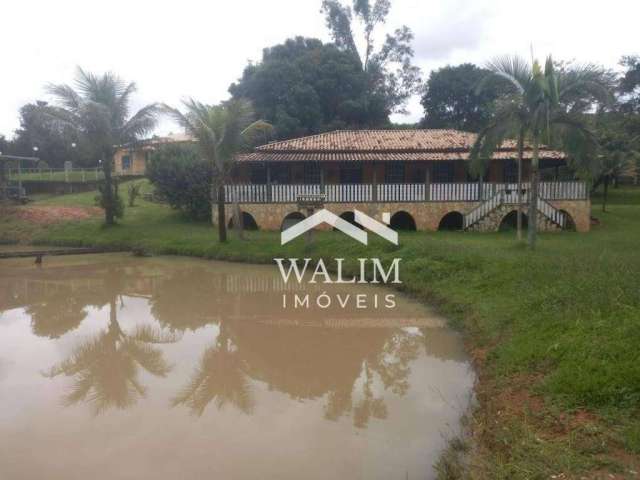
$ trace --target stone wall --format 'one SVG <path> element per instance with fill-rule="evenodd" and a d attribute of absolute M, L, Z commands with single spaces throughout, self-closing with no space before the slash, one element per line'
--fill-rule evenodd
<path fill-rule="evenodd" d="M 476 202 L 424 202 L 422 203 L 377 203 L 373 204 L 353 203 L 326 204 L 325 208 L 338 215 L 357 209 L 381 222 L 383 212 L 389 212 L 392 216 L 396 213 L 402 211 L 409 213 L 413 217 L 417 230 L 436 231 L 443 217 L 447 214 L 453 212 L 458 212 L 464 215 L 480 204 Z M 240 204 L 241 210 L 251 215 L 261 230 L 279 231 L 284 219 L 288 214 L 299 212 L 306 216 L 306 211 L 298 209 L 297 204 Z M 556 201 L 550 202 L 553 206 L 568 213 L 575 224 L 577 231 L 584 232 L 589 231 L 590 221 L 590 201 Z M 504 217 L 512 211 L 517 209 L 513 206 L 501 206 L 487 224 L 477 230 L 486 231 L 496 231 Z M 542 220 L 539 226 L 542 231 L 556 230 L 553 223 Z M 213 209 L 213 222 L 217 224 L 217 210 Z M 227 221 L 229 221 L 233 208 L 227 208 Z M 327 229 L 331 227 L 324 225 Z"/>

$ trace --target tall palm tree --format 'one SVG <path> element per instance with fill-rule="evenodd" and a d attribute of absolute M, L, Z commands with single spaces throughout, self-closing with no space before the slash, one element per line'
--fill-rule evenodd
<path fill-rule="evenodd" d="M 520 173 L 525 140 L 529 142 L 532 151 L 531 170 L 531 185 L 529 199 L 528 243 L 531 248 L 535 247 L 537 235 L 537 212 L 539 173 L 539 150 L 542 142 L 564 149 L 572 163 L 583 167 L 594 162 L 597 143 L 583 116 L 595 102 L 607 103 L 611 98 L 610 78 L 605 71 L 593 65 L 587 65 L 557 69 L 549 55 L 543 68 L 536 60 L 531 65 L 518 56 L 504 56 L 491 61 L 487 66 L 491 73 L 484 82 L 505 82 L 512 90 L 499 99 L 493 119 L 479 134 L 471 152 L 472 171 L 477 174 L 484 172 L 493 153 L 506 139 L 516 137 L 518 146 L 518 160 Z M 520 192 L 519 201 L 521 211 L 522 201 Z"/>
<path fill-rule="evenodd" d="M 164 110 L 196 140 L 202 156 L 210 163 L 213 174 L 213 180 L 211 190 L 212 213 L 215 198 L 218 211 L 217 219 L 220 242 L 226 242 L 225 196 L 224 187 L 228 179 L 235 155 L 243 149 L 249 147 L 257 140 L 266 138 L 272 129 L 271 125 L 261 120 L 255 121 L 255 114 L 250 102 L 245 99 L 232 99 L 217 105 L 208 105 L 190 99 L 183 102 L 186 114 L 165 104 Z"/>
<path fill-rule="evenodd" d="M 47 114 L 70 127 L 93 147 L 97 158 L 101 158 L 104 175 L 104 184 L 101 189 L 103 207 L 105 211 L 105 221 L 108 226 L 114 224 L 119 208 L 117 189 L 112 177 L 113 157 L 117 145 L 128 143 L 152 131 L 156 124 L 158 105 L 151 103 L 130 116 L 130 99 L 137 89 L 135 83 L 127 83 L 115 74 L 109 72 L 99 75 L 78 68 L 74 87 L 64 84 L 47 86 L 48 92 L 56 98 L 58 105 L 53 107 L 44 107 Z"/>

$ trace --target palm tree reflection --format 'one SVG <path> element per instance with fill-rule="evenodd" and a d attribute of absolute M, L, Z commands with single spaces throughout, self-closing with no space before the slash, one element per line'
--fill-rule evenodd
<path fill-rule="evenodd" d="M 246 373 L 246 363 L 237 347 L 230 337 L 228 326 L 224 322 L 220 324 L 220 331 L 215 344 L 205 351 L 198 367 L 189 383 L 172 401 L 173 406 L 183 405 L 189 408 L 193 414 L 201 416 L 210 402 L 215 402 L 216 408 L 221 409 L 227 404 L 231 404 L 243 412 L 249 414 L 253 411 L 253 399 Z"/>
<path fill-rule="evenodd" d="M 164 359 L 162 351 L 151 345 L 176 342 L 178 338 L 172 334 L 166 334 L 149 326 L 139 326 L 130 333 L 123 332 L 117 320 L 115 297 L 109 301 L 110 319 L 108 328 L 92 339 L 78 346 L 70 357 L 52 368 L 44 375 L 51 378 L 61 375 L 73 377 L 74 381 L 71 391 L 64 398 L 64 404 L 69 406 L 82 402 L 91 403 L 93 412 L 97 415 L 111 408 L 125 409 L 136 403 L 138 399 L 146 395 L 146 387 L 140 383 L 138 376 L 140 368 L 154 376 L 165 377 L 171 369 Z"/>

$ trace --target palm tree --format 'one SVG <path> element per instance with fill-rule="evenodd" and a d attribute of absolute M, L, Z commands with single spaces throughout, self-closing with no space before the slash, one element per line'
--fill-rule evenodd
<path fill-rule="evenodd" d="M 521 174 L 522 152 L 527 140 L 532 151 L 531 170 L 531 185 L 529 199 L 528 243 L 531 248 L 535 248 L 537 233 L 537 213 L 539 170 L 539 150 L 542 142 L 562 148 L 567 154 L 574 165 L 584 167 L 594 162 L 597 141 L 584 119 L 584 113 L 596 102 L 608 102 L 610 98 L 611 77 L 605 71 L 593 65 L 556 69 L 551 56 L 546 59 L 544 70 L 536 60 L 530 65 L 520 57 L 505 56 L 494 60 L 486 66 L 491 73 L 484 82 L 502 82 L 510 86 L 510 91 L 497 102 L 495 115 L 489 124 L 479 133 L 471 152 L 472 169 L 475 174 L 482 174 L 486 169 L 488 160 L 496 149 L 508 138 L 516 137 L 518 146 L 519 178 Z M 522 200 L 520 192 L 518 210 L 522 210 Z"/>
<path fill-rule="evenodd" d="M 177 123 L 183 127 L 189 135 L 196 140 L 202 156 L 210 163 L 213 174 L 213 179 L 211 190 L 212 213 L 214 198 L 217 203 L 218 214 L 217 219 L 220 242 L 226 242 L 225 197 L 224 187 L 228 178 L 236 154 L 243 149 L 248 147 L 258 139 L 264 139 L 272 129 L 271 125 L 261 120 L 254 121 L 255 115 L 251 103 L 244 99 L 232 99 L 217 105 L 208 105 L 190 99 L 183 102 L 186 113 L 165 105 L 165 109 Z"/>
<path fill-rule="evenodd" d="M 104 174 L 104 184 L 101 189 L 103 207 L 105 211 L 105 221 L 107 225 L 115 224 L 115 218 L 121 211 L 121 205 L 117 196 L 117 187 L 112 178 L 112 162 L 116 146 L 130 142 L 151 131 L 155 127 L 158 108 L 156 104 L 147 105 L 130 116 L 130 103 L 132 95 L 136 92 L 136 83 L 127 83 L 113 73 L 98 75 L 85 71 L 78 67 L 75 83 L 75 88 L 66 84 L 48 86 L 47 91 L 57 99 L 58 107 L 43 107 L 48 115 L 69 126 L 80 136 L 86 139 L 88 144 L 92 145 L 98 158 L 102 158 L 102 167 Z"/>

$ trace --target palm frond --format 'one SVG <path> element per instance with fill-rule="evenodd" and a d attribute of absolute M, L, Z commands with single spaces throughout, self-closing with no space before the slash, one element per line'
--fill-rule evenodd
<path fill-rule="evenodd" d="M 502 78 L 511 84 L 518 92 L 522 93 L 526 91 L 532 79 L 532 72 L 527 62 L 522 57 L 515 55 L 507 55 L 494 58 L 484 66 L 495 75 Z"/>
<path fill-rule="evenodd" d="M 127 121 L 124 125 L 121 132 L 122 139 L 133 139 L 151 132 L 157 124 L 157 117 L 161 110 L 159 105 L 154 103 L 146 106 L 142 108 Z"/>

